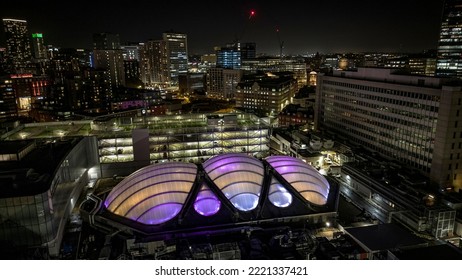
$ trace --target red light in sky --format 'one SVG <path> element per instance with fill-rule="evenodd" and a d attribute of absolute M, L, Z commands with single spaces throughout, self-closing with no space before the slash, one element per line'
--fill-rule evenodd
<path fill-rule="evenodd" d="M 253 16 L 255 15 L 255 11 L 253 10 L 250 11 L 249 19 Z"/>

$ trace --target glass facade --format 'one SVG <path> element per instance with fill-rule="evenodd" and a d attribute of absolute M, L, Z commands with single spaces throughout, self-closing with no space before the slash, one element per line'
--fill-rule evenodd
<path fill-rule="evenodd" d="M 437 71 L 436 69 L 437 76 L 453 77 L 462 78 L 462 4 L 462 0 L 445 0 L 443 11 L 440 33 L 438 50 Z"/>
<path fill-rule="evenodd" d="M 32 195 L 0 198 L 0 241 L 7 241 L 14 247 L 42 247 L 46 243 L 50 250 L 50 254 L 58 254 L 61 239 L 65 224 L 64 222 L 75 205 L 82 189 L 89 182 L 88 170 L 98 163 L 97 157 L 96 140 L 92 137 L 88 137 L 81 140 L 68 154 L 54 172 L 49 187 L 45 192 Z"/>
<path fill-rule="evenodd" d="M 423 171 L 429 172 L 431 167 L 433 150 L 435 142 L 440 98 L 438 89 L 422 91 L 419 87 L 407 86 L 398 87 L 375 83 L 373 85 L 366 81 L 348 80 L 339 81 L 326 79 L 321 86 L 319 121 L 324 127 L 341 135 L 346 135 L 358 144 L 377 151 L 383 154 L 400 160 Z"/>

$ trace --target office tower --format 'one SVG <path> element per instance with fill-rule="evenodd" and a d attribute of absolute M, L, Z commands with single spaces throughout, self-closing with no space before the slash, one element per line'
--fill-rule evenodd
<path fill-rule="evenodd" d="M 285 58 L 264 57 L 249 59 L 242 60 L 241 70 L 248 71 L 255 73 L 259 71 L 270 72 L 277 72 L 286 71 L 293 72 L 294 76 L 297 80 L 299 89 L 300 88 L 307 84 L 307 66 L 303 59 L 295 58 Z"/>
<path fill-rule="evenodd" d="M 24 20 L 12 19 L 3 19 L 3 23 L 4 27 L 6 42 L 6 49 L 8 62 L 12 64 L 16 72 L 22 72 L 21 68 L 26 67 L 28 63 L 30 63 L 32 55 L 31 51 L 30 40 L 27 23 L 28 22 Z"/>
<path fill-rule="evenodd" d="M 43 34 L 41 33 L 33 33 L 32 36 L 32 43 L 34 54 L 34 58 L 37 59 L 46 59 L 47 57 L 47 50 L 45 45 L 44 42 Z"/>
<path fill-rule="evenodd" d="M 435 76 L 436 66 L 436 58 L 432 57 L 410 57 L 409 60 L 409 66 L 410 74 L 422 75 L 429 76 Z"/>
<path fill-rule="evenodd" d="M 252 59 L 256 58 L 256 43 L 250 42 L 246 42 L 248 43 L 244 43 L 240 44 L 241 58 L 241 60 L 250 59 Z"/>
<path fill-rule="evenodd" d="M 5 77 L 0 77 L 0 123 L 9 119 L 13 119 L 18 116 L 18 112 L 16 104 L 16 97 L 15 92 L 13 87 L 13 83 L 12 79 L 8 76 L 3 76 Z"/>
<path fill-rule="evenodd" d="M 186 74 L 188 70 L 188 57 L 187 38 L 187 34 L 175 33 L 163 33 L 163 40 L 166 44 L 167 56 L 167 64 L 168 62 L 170 84 L 174 86 L 178 86 L 178 76 L 181 74 Z"/>
<path fill-rule="evenodd" d="M 236 69 L 240 69 L 241 67 L 241 51 L 239 50 L 234 46 L 228 46 L 226 47 L 221 47 L 217 49 L 216 54 L 217 60 L 216 64 L 217 68 Z"/>
<path fill-rule="evenodd" d="M 440 78 L 408 75 L 399 75 L 399 70 L 375 68 L 358 68 L 358 71 L 335 71 L 331 74 L 318 74 L 318 81 L 316 94 L 315 121 L 316 128 L 332 133 L 338 139 L 348 140 L 351 145 L 357 145 L 379 153 L 388 158 L 397 160 L 406 165 L 421 171 L 440 186 L 445 188 L 451 186 L 459 190 L 462 186 L 462 123 L 459 118 L 462 111 L 462 92 L 460 87 L 445 84 L 445 79 Z"/>
<path fill-rule="evenodd" d="M 445 0 L 443 7 L 442 20 L 441 24 L 438 48 L 437 66 L 436 75 L 441 77 L 462 78 L 462 58 L 461 54 L 462 40 L 462 0 Z"/>
<path fill-rule="evenodd" d="M 123 52 L 120 48 L 119 34 L 102 33 L 98 33 L 93 35 L 94 43 L 94 48 L 93 52 L 94 58 L 94 68 L 98 69 L 102 69 L 106 70 L 110 84 L 110 88 L 116 88 L 121 86 L 125 86 L 125 78 Z"/>

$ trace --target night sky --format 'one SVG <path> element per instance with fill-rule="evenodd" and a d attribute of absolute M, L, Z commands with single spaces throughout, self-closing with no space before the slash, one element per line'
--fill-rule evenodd
<path fill-rule="evenodd" d="M 213 47 L 232 42 L 238 38 L 243 42 L 257 42 L 257 53 L 278 54 L 279 39 L 275 29 L 280 28 L 279 37 L 284 43 L 284 54 L 300 54 L 338 52 L 419 52 L 437 47 L 443 0 L 332 0 L 328 1 L 314 0 L 279 0 L 243 1 L 205 0 L 161 1 L 157 0 L 145 1 L 129 0 L 120 2 L 103 0 L 81 1 L 28 1 L 15 1 L 11 0 L 0 3 L 0 17 L 5 18 L 27 19 L 30 32 L 43 32 L 45 43 L 61 47 L 91 48 L 92 33 L 103 32 L 120 33 L 121 42 L 133 41 L 142 42 L 151 39 L 160 39 L 162 32 L 170 30 L 187 33 L 189 54 L 213 53 Z M 0 46 L 5 46 L 2 28 Z M 249 20 L 249 14 L 252 9 L 257 13 Z"/>

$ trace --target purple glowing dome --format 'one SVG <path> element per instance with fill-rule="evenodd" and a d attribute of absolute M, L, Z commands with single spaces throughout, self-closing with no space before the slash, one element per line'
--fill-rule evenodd
<path fill-rule="evenodd" d="M 221 206 L 221 202 L 205 183 L 204 183 L 201 188 L 198 194 L 194 203 L 194 208 L 196 212 L 203 216 L 211 216 L 215 214 L 219 211 Z"/>
<path fill-rule="evenodd" d="M 326 205 L 330 187 L 330 186 L 326 179 L 313 167 L 299 159 L 287 156 L 271 156 L 265 159 L 275 170 L 278 173 L 309 202 L 318 205 Z"/>
<path fill-rule="evenodd" d="M 147 225 L 157 225 L 168 221 L 174 218 L 181 210 L 196 178 L 197 168 L 195 164 L 190 163 L 168 162 L 148 166 L 139 170 L 122 180 L 108 195 L 104 203 L 106 209 L 113 213 Z"/>
<path fill-rule="evenodd" d="M 204 162 L 203 165 L 204 169 L 210 178 L 229 200 L 235 208 L 241 211 L 250 211 L 256 208 L 258 204 L 262 187 L 264 172 L 263 163 L 257 159 L 246 154 L 223 154 L 211 158 Z"/>

